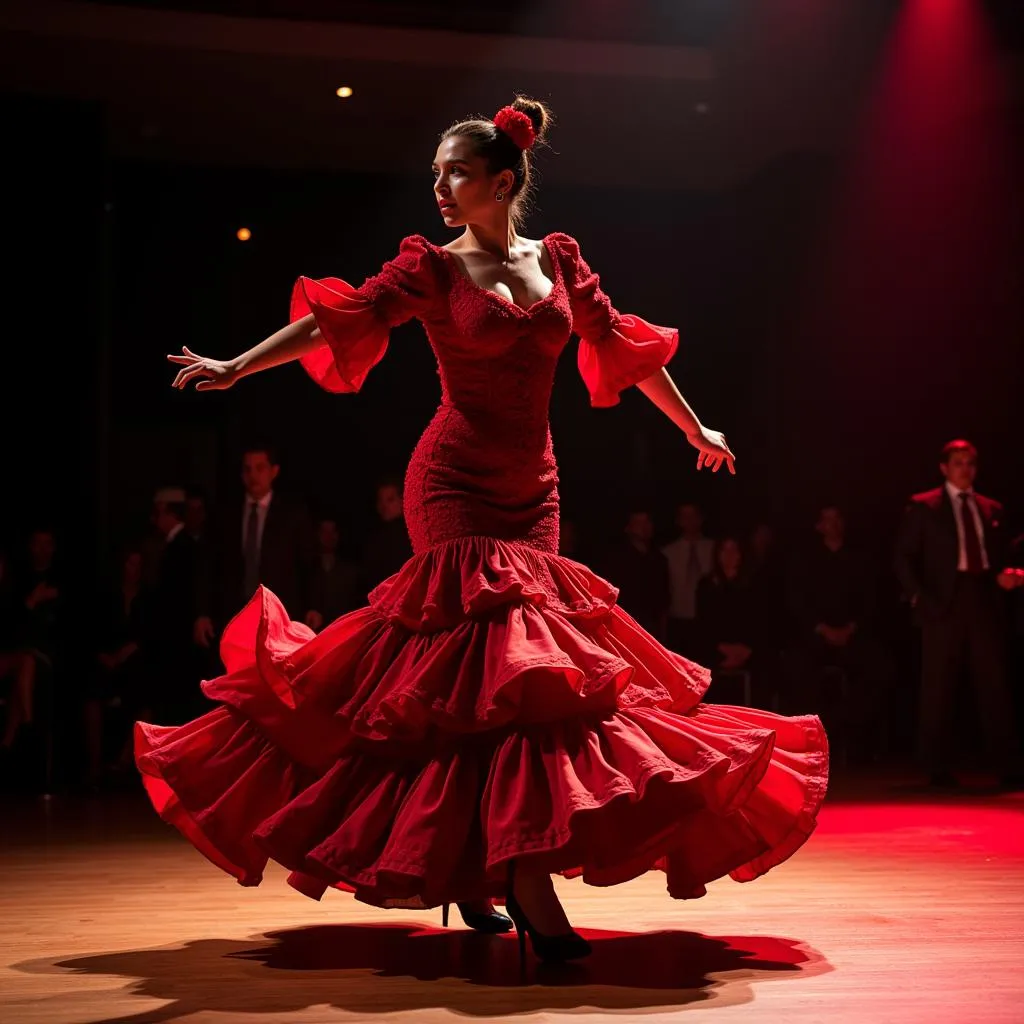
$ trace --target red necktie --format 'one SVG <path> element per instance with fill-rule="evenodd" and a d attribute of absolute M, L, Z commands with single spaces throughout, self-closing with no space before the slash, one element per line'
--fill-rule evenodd
<path fill-rule="evenodd" d="M 976 574 L 983 572 L 983 563 L 981 543 L 972 509 L 970 503 L 970 495 L 966 492 L 960 492 L 960 514 L 963 527 L 964 545 L 966 557 L 966 567 L 968 572 Z"/>

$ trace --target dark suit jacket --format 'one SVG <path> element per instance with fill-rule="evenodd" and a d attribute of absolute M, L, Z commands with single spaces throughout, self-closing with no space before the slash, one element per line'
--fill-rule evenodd
<path fill-rule="evenodd" d="M 162 653 L 187 651 L 191 643 L 192 625 L 196 616 L 195 597 L 201 547 L 183 528 L 164 548 L 160 556 L 158 574 L 151 605 L 151 621 L 150 640 Z"/>
<path fill-rule="evenodd" d="M 261 543 L 260 564 L 260 581 L 280 599 L 293 619 L 302 619 L 310 609 L 309 590 L 313 550 L 312 526 L 304 507 L 276 490 L 268 510 Z M 197 580 L 196 616 L 210 616 L 221 629 L 239 611 L 250 595 L 243 595 L 244 567 L 242 540 L 244 501 L 233 501 L 217 521 Z"/>
<path fill-rule="evenodd" d="M 924 616 L 941 614 L 951 603 L 954 592 L 959 554 L 956 514 L 946 488 L 942 487 L 912 496 L 905 512 L 897 540 L 895 566 L 898 577 L 908 598 L 917 598 L 917 611 Z M 999 502 L 976 493 L 974 497 L 983 523 L 984 545 L 990 569 L 987 575 L 994 582 L 995 576 L 1005 565 L 1005 540 L 1002 522 L 1003 510 Z"/>

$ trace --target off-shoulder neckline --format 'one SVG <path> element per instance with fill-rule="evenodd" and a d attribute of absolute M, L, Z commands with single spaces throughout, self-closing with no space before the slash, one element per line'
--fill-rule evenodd
<path fill-rule="evenodd" d="M 561 234 L 560 232 L 553 232 L 544 236 L 540 241 L 547 252 L 552 264 L 554 275 L 551 288 L 547 294 L 527 307 L 524 307 L 500 294 L 475 282 L 459 265 L 453 254 L 445 247 L 434 244 L 423 236 L 418 236 L 430 247 L 441 254 L 445 260 L 449 261 L 457 276 L 463 280 L 470 289 L 478 291 L 525 316 L 529 316 L 537 309 L 554 300 L 556 291 L 563 283 L 563 276 L 561 264 L 558 254 L 549 244 L 550 240 Z"/>

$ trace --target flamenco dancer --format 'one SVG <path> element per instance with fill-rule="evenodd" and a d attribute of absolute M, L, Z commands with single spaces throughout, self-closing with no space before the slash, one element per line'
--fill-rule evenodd
<path fill-rule="evenodd" d="M 678 332 L 616 311 L 570 235 L 555 232 L 538 241 L 518 234 L 530 187 L 531 152 L 551 119 L 543 103 L 520 96 L 493 117 L 458 122 L 443 132 L 433 162 L 434 192 L 445 226 L 464 230 L 444 247 L 415 234 L 402 240 L 398 255 L 358 288 L 336 278 L 297 280 L 289 325 L 234 359 L 219 361 L 183 349 L 174 386 L 224 390 L 247 375 L 296 359 L 329 392 L 355 392 L 386 351 L 390 327 L 420 318 L 440 366 L 442 402 L 411 455 L 404 489 L 413 556 L 369 595 L 369 605 L 341 616 L 318 635 L 289 617 L 276 595 L 261 586 L 223 632 L 220 649 L 226 673 L 201 685 L 218 707 L 181 727 L 136 723 L 136 760 L 152 802 L 202 853 L 244 885 L 257 885 L 270 858 L 290 869 L 289 884 L 318 900 L 330 885 L 376 907 L 430 908 L 456 902 L 466 924 L 484 933 L 517 929 L 522 960 L 527 936 L 540 959 L 567 960 L 588 955 L 591 946 L 570 925 L 550 881 L 553 873 L 608 887 L 658 868 L 673 899 L 700 898 L 713 878 L 751 881 L 792 855 L 812 833 L 829 777 L 827 740 L 819 719 L 702 702 L 711 673 L 662 646 L 616 604 L 617 588 L 576 561 L 558 555 L 559 503 L 548 410 L 556 363 L 572 332 L 579 335 L 578 366 L 594 407 L 615 406 L 621 391 L 635 384 L 680 428 L 697 452 L 697 468 L 736 470 L 725 436 L 702 425 L 664 368 L 677 348 Z"/>

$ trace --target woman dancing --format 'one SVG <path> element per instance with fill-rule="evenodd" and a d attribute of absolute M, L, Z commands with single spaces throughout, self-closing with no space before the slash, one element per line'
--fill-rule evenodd
<path fill-rule="evenodd" d="M 678 332 L 615 310 L 571 237 L 559 232 L 534 241 L 518 234 L 530 184 L 531 150 L 544 135 L 550 114 L 542 103 L 521 96 L 490 119 L 461 121 L 443 132 L 433 162 L 434 192 L 445 226 L 464 230 L 444 247 L 415 234 L 402 240 L 398 255 L 357 289 L 337 278 L 297 280 L 288 325 L 235 359 L 221 361 L 183 350 L 174 386 L 223 390 L 248 375 L 295 359 L 328 391 L 355 392 L 387 349 L 389 327 L 420 318 L 439 363 L 442 401 L 407 465 L 405 501 L 414 557 L 369 595 L 369 605 L 341 616 L 318 635 L 290 619 L 278 599 L 262 586 L 225 630 L 220 647 L 226 673 L 201 685 L 220 706 L 179 728 L 136 723 L 136 760 L 155 808 L 205 855 L 244 885 L 257 885 L 270 857 L 290 870 L 289 884 L 316 899 L 331 885 L 379 907 L 431 908 L 456 901 L 466 923 L 483 932 L 516 929 L 542 959 L 563 960 L 585 956 L 591 948 L 570 926 L 551 884 L 552 872 L 607 887 L 659 868 L 674 899 L 700 898 L 713 878 L 750 881 L 790 856 L 810 835 L 827 786 L 827 740 L 818 718 L 702 703 L 710 672 L 660 645 L 616 604 L 616 586 L 557 552 L 559 503 L 548 411 L 556 363 L 572 332 L 579 336 L 578 366 L 594 407 L 613 406 L 622 390 L 635 384 L 681 429 L 697 453 L 697 468 L 736 470 L 725 436 L 702 425 L 663 367 L 676 351 Z M 492 908 L 497 898 L 512 920 Z"/>

